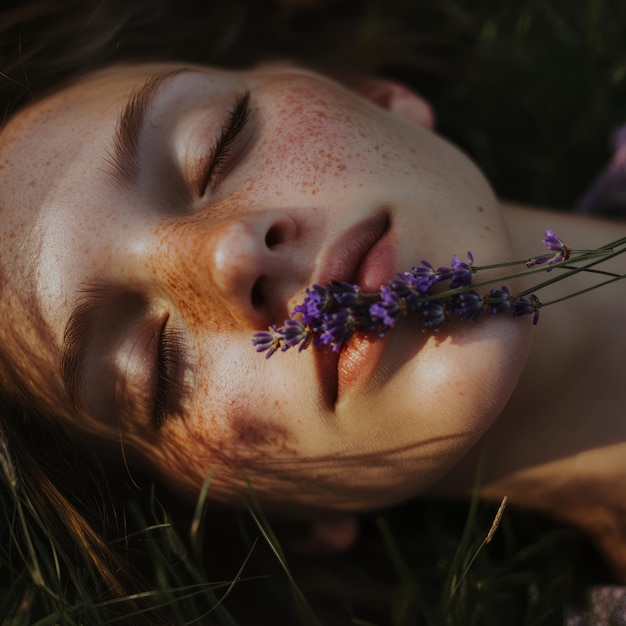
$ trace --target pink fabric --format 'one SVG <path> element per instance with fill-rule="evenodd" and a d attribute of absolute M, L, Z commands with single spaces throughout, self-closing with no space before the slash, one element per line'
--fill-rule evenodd
<path fill-rule="evenodd" d="M 569 607 L 567 612 L 565 626 L 626 626 L 626 587 L 614 585 L 590 587 L 585 594 L 583 607 Z"/>

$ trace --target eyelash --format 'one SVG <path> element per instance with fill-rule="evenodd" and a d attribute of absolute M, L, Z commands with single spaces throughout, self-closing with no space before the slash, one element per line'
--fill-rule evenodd
<path fill-rule="evenodd" d="M 180 341 L 175 331 L 164 325 L 159 337 L 157 352 L 157 379 L 152 418 L 154 430 L 158 431 L 164 424 L 168 415 L 172 412 L 182 394 L 182 385 L 177 375 L 179 362 Z"/>
<path fill-rule="evenodd" d="M 233 145 L 244 129 L 249 119 L 250 113 L 249 101 L 250 99 L 250 92 L 246 91 L 238 100 L 234 107 L 228 114 L 228 121 L 226 125 L 222 127 L 220 134 L 209 153 L 210 157 L 208 170 L 203 182 L 201 190 L 203 196 L 208 189 L 213 189 L 217 184 L 224 173 L 225 166 L 228 164 L 228 158 L 231 152 Z"/>

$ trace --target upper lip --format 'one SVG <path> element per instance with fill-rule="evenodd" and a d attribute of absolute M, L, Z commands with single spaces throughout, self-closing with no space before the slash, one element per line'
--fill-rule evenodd
<path fill-rule="evenodd" d="M 360 222 L 344 231 L 324 252 L 315 275 L 315 284 L 325 285 L 332 281 L 354 282 L 358 272 L 359 268 L 369 252 L 377 242 L 387 231 L 389 227 L 389 218 L 387 214 L 381 213 L 373 217 Z M 324 402 L 327 406 L 333 407 L 337 399 L 338 387 L 338 364 L 340 354 L 328 348 L 313 350 L 314 360 L 318 378 L 321 384 Z"/>
<path fill-rule="evenodd" d="M 370 250 L 389 228 L 389 217 L 384 213 L 380 213 L 349 228 L 340 235 L 324 252 L 318 270 L 315 274 L 315 284 L 325 285 L 332 281 L 338 281 L 353 282 L 364 259 Z"/>

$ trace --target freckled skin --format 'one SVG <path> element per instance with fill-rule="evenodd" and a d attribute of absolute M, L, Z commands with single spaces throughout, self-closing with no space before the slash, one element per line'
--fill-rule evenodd
<path fill-rule="evenodd" d="M 20 113 L 0 134 L 0 278 L 0 334 L 3 384 L 21 388 L 36 405 L 96 442 L 123 442 L 127 459 L 148 467 L 178 493 L 194 497 L 210 471 L 212 497 L 228 503 L 238 502 L 250 483 L 267 506 L 278 510 L 359 509 L 384 505 L 414 494 L 435 480 L 478 439 L 506 402 L 524 362 L 509 355 L 524 352 L 529 324 L 497 320 L 445 329 L 436 338 L 416 332 L 407 321 L 388 335 L 374 376 L 359 378 L 333 408 L 325 405 L 314 359 L 316 349 L 278 354 L 268 361 L 251 348 L 251 333 L 284 320 L 318 274 L 332 244 L 354 228 L 384 212 L 390 220 L 396 271 L 404 271 L 424 257 L 438 266 L 470 248 L 480 263 L 495 263 L 508 257 L 510 242 L 489 186 L 464 156 L 428 130 L 380 108 L 327 79 L 301 69 L 276 67 L 229 73 L 205 68 L 177 76 L 157 99 L 150 112 L 138 156 L 141 174 L 134 188 L 122 188 L 107 171 L 115 122 L 128 96 L 153 73 L 177 66 L 129 66 L 106 69 Z M 115 302 L 97 322 L 97 333 L 87 357 L 89 393 L 98 399 L 97 407 L 77 413 L 67 400 L 60 374 L 61 343 L 69 315 L 93 280 L 120 290 L 141 307 Z M 251 110 L 241 154 L 216 187 L 202 196 L 180 184 L 199 170 L 188 154 L 197 139 L 205 136 L 208 150 L 236 98 L 249 89 Z M 154 334 L 163 319 L 175 330 L 182 346 L 183 398 L 158 432 L 152 428 L 152 382 L 155 376 Z"/>

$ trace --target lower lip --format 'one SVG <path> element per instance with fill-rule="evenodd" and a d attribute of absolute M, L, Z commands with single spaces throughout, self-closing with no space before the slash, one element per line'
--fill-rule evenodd
<path fill-rule="evenodd" d="M 384 341 L 373 333 L 356 333 L 341 352 L 338 363 L 338 401 L 352 389 L 361 387 L 371 379 L 377 369 L 384 350 Z M 377 292 L 381 286 L 394 276 L 396 270 L 395 239 L 390 232 L 386 232 L 377 242 L 368 253 L 359 267 L 356 278 L 356 283 L 360 285 L 365 292 Z"/>

